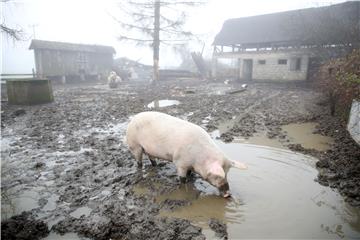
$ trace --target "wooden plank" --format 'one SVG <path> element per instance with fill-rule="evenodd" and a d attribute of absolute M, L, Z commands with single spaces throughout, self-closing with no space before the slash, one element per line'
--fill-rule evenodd
<path fill-rule="evenodd" d="M 239 88 L 241 89 L 236 89 L 227 91 L 226 93 L 229 94 L 234 94 L 242 92 L 246 90 L 246 88 Z"/>

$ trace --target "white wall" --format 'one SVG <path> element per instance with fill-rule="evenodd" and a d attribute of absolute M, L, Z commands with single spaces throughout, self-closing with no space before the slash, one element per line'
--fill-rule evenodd
<path fill-rule="evenodd" d="M 279 81 L 283 80 L 290 81 L 306 80 L 307 76 L 308 69 L 309 59 L 310 54 L 306 51 L 292 50 L 288 51 L 275 51 L 261 52 L 253 51 L 255 52 L 237 53 L 226 53 L 222 55 L 218 55 L 214 57 L 221 58 L 235 58 L 240 59 L 240 68 L 239 70 L 240 78 L 243 78 L 243 59 L 253 59 L 253 66 L 252 79 L 256 80 L 269 81 Z M 301 60 L 300 70 L 290 70 L 290 65 L 293 58 L 300 58 Z M 278 64 L 278 59 L 287 59 L 287 65 L 282 65 Z M 257 62 L 260 60 L 265 60 L 266 62 L 263 66 Z"/>

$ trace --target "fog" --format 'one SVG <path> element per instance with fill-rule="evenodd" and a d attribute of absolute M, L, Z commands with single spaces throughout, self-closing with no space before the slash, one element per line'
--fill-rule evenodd
<path fill-rule="evenodd" d="M 0 143 L 1 173 L 1 239 L 70 239 L 74 240 L 143 239 L 360 239 L 360 1 L 356 1 L 284 0 L 71 0 L 0 0 L 1 31 L 22 30 L 21 39 L 1 33 L 1 139 Z M 114 18 L 133 25 L 150 36 L 125 31 Z M 198 37 L 175 51 L 175 44 L 190 31 Z M 117 39 L 146 38 L 147 47 Z M 140 8 L 138 22 L 132 23 L 134 5 Z M 183 6 L 192 1 L 208 1 L 204 5 L 193 7 Z M 188 15 L 183 29 L 175 28 L 182 24 L 183 9 Z M 167 32 L 184 34 L 173 38 Z M 36 70 L 34 64 L 34 51 L 36 55 Z"/>
<path fill-rule="evenodd" d="M 124 56 L 148 64 L 152 64 L 152 53 L 150 47 L 140 47 L 133 44 L 118 41 L 117 37 L 121 30 L 119 25 L 110 15 L 117 16 L 121 13 L 118 8 L 118 1 L 113 0 L 101 1 L 86 1 L 54 0 L 50 1 L 42 0 L 25 0 L 21 1 L 15 1 L 1 2 L 1 21 L 9 27 L 22 28 L 25 32 L 23 41 L 15 42 L 2 34 L 1 38 L 1 73 L 30 73 L 34 65 L 33 51 L 28 49 L 32 38 L 44 40 L 69 42 L 76 43 L 109 45 L 117 49 L 115 58 Z M 256 15 L 310 7 L 323 6 L 343 2 L 343 0 L 323 1 L 304 1 L 300 0 L 290 1 L 277 0 L 273 1 L 259 0 L 247 1 L 225 0 L 210 0 L 203 6 L 189 9 L 186 29 L 198 35 L 201 41 L 205 43 L 204 55 L 209 58 L 212 53 L 212 41 L 226 19 Z M 181 60 L 171 47 L 162 45 L 160 51 L 160 67 L 165 68 L 177 66 Z M 203 45 L 199 42 L 189 42 L 189 50 L 201 51 Z"/>

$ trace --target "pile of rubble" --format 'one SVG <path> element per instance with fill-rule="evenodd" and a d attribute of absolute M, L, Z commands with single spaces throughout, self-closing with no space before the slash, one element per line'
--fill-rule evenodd
<path fill-rule="evenodd" d="M 143 64 L 133 60 L 123 57 L 122 58 L 118 58 L 114 60 L 114 71 L 118 74 L 116 75 L 120 76 L 123 81 L 150 81 L 150 80 L 152 76 L 152 66 Z"/>

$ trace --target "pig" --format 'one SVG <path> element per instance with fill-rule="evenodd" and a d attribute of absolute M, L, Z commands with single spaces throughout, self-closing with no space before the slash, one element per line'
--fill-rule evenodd
<path fill-rule="evenodd" d="M 155 158 L 171 161 L 175 164 L 180 180 L 183 184 L 189 171 L 194 171 L 207 181 L 212 185 L 218 188 L 223 197 L 230 197 L 229 185 L 227 179 L 227 173 L 232 166 L 241 169 L 248 169 L 245 164 L 229 159 L 220 149 L 215 143 L 211 137 L 204 129 L 199 126 L 184 120 L 163 113 L 152 111 L 140 113 L 134 116 L 129 123 L 126 132 L 126 141 L 131 152 L 138 163 L 138 167 L 142 168 L 142 159 L 143 153 L 147 154 L 152 165 L 156 165 Z"/>
<path fill-rule="evenodd" d="M 121 77 L 119 77 L 115 71 L 111 71 L 108 77 L 108 83 L 110 88 L 117 88 L 118 84 L 123 81 L 122 80 Z"/>

